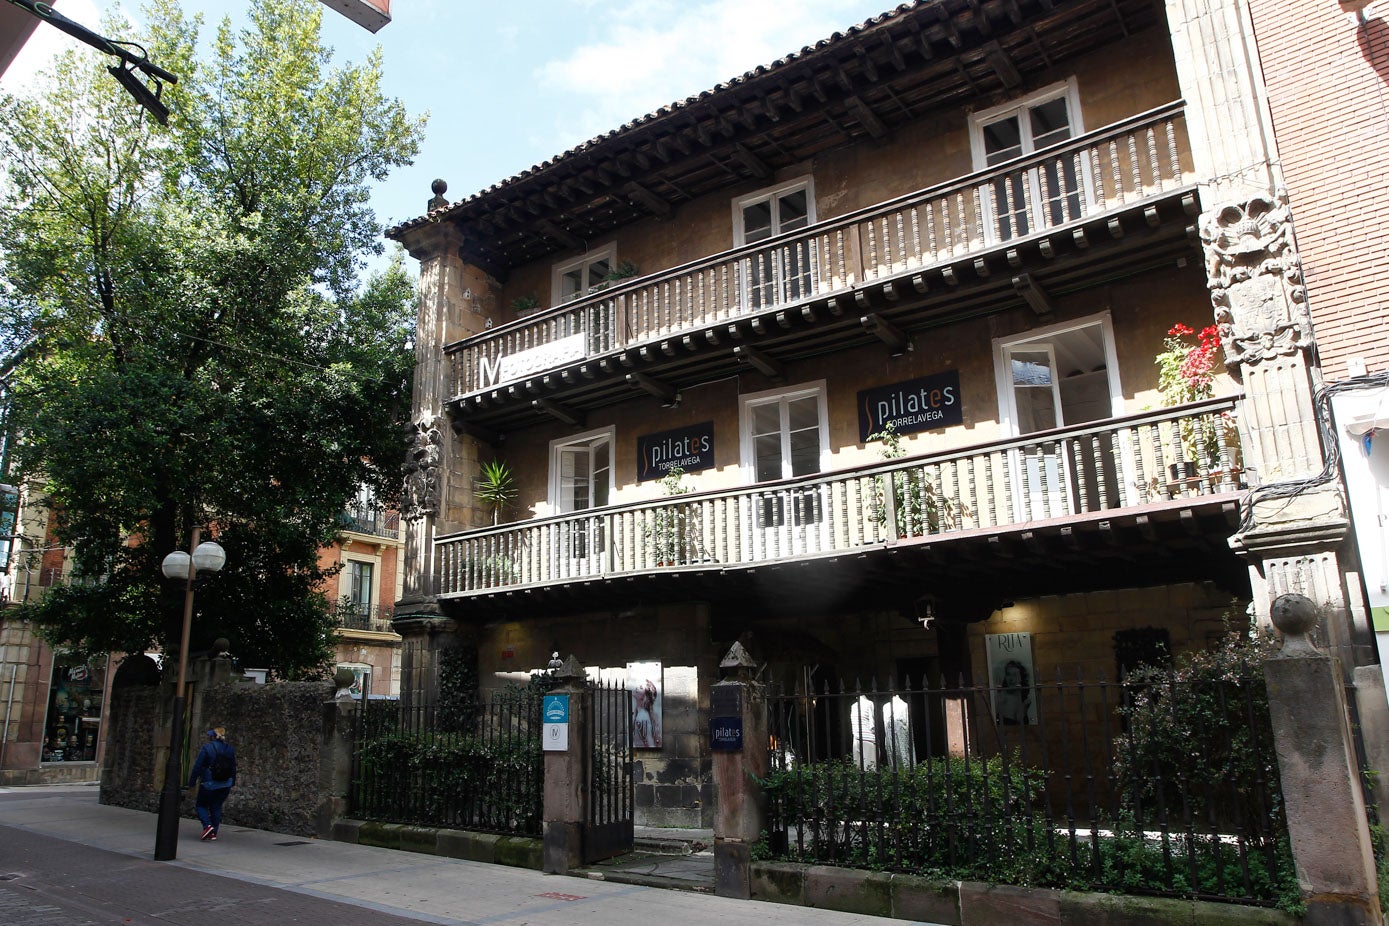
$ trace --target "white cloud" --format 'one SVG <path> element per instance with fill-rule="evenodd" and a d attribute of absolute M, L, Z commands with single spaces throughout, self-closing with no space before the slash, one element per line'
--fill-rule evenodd
<path fill-rule="evenodd" d="M 571 98 L 569 117 L 559 130 L 566 148 L 669 104 L 696 94 L 881 13 L 891 5 L 878 0 L 802 0 L 791 4 L 782 0 L 707 0 L 695 3 L 675 3 L 664 0 L 636 0 L 606 13 L 596 25 L 594 38 L 579 37 L 580 44 L 561 57 L 548 60 L 534 70 L 538 87 L 548 94 Z"/>

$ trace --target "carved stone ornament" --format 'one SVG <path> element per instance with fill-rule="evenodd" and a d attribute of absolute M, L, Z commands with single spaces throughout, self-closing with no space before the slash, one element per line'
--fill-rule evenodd
<path fill-rule="evenodd" d="M 1211 298 L 1228 368 L 1237 373 L 1240 365 L 1310 349 L 1314 346 L 1300 262 L 1293 245 L 1291 219 L 1286 192 L 1282 191 L 1274 198 L 1255 197 L 1244 203 L 1228 205 L 1202 215 L 1200 226 Z"/>
<path fill-rule="evenodd" d="M 439 480 L 442 446 L 442 434 L 435 424 L 435 419 L 431 416 L 415 422 L 411 429 L 410 445 L 404 469 L 405 476 L 401 515 L 407 520 L 416 521 L 438 512 Z"/>

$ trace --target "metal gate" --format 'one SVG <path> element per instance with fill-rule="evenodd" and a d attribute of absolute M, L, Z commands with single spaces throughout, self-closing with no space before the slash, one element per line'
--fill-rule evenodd
<path fill-rule="evenodd" d="M 583 863 L 587 864 L 631 851 L 634 843 L 634 798 L 632 722 L 632 695 L 623 684 L 596 682 L 589 689 L 592 711 L 589 774 L 589 819 L 583 845 Z"/>

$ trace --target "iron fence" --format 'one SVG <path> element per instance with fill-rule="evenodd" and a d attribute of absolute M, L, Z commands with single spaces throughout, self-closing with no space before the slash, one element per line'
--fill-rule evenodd
<path fill-rule="evenodd" d="M 540 702 L 538 693 L 524 690 L 495 693 L 486 701 L 440 706 L 405 706 L 398 702 L 374 701 L 361 704 L 352 759 L 351 814 L 361 819 L 532 836 L 541 834 L 543 802 Z"/>
<path fill-rule="evenodd" d="M 1268 905 L 1297 894 L 1262 678 L 1213 684 L 1056 681 L 1019 687 L 902 685 L 883 688 L 773 690 L 769 695 L 771 764 L 767 782 L 770 853 L 778 858 L 1000 883 L 1188 897 Z"/>

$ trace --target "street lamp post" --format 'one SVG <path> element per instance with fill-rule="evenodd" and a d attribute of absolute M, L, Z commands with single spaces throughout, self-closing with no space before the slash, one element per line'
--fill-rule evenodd
<path fill-rule="evenodd" d="M 217 572 L 224 566 L 226 557 L 223 548 L 214 541 L 199 542 L 200 528 L 195 526 L 192 530 L 189 553 L 174 550 L 162 560 L 162 571 L 167 578 L 185 580 L 185 598 L 179 654 L 178 678 L 173 707 L 169 751 L 163 788 L 159 804 L 154 859 L 162 861 L 176 859 L 182 777 L 181 755 L 183 747 L 183 735 L 187 666 L 194 596 L 194 579 L 198 572 Z"/>

